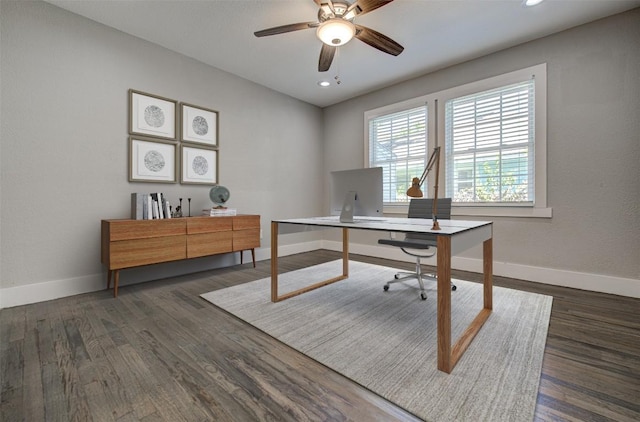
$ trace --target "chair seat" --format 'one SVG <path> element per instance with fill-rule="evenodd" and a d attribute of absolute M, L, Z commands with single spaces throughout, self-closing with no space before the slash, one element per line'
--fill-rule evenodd
<path fill-rule="evenodd" d="M 379 239 L 377 243 L 387 245 L 403 248 L 420 249 L 429 249 L 436 246 L 436 242 L 423 240 L 419 239 L 404 239 L 400 240 L 392 239 Z"/>

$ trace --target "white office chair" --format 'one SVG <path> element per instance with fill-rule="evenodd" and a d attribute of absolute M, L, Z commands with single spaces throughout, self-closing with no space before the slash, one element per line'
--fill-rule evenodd
<path fill-rule="evenodd" d="M 425 258 L 432 257 L 435 253 L 437 242 L 436 235 L 424 233 L 407 233 L 404 239 L 379 239 L 377 243 L 398 247 L 405 253 L 416 258 L 416 268 L 415 272 L 399 272 L 395 274 L 394 279 L 386 283 L 383 288 L 385 292 L 388 291 L 391 284 L 411 278 L 417 278 L 420 288 L 420 296 L 422 300 L 427 300 L 427 295 L 424 287 L 423 278 L 436 280 L 435 274 L 423 275 L 421 268 L 421 258 Z M 429 198 L 412 198 L 409 205 L 408 218 L 423 218 L 432 219 L 433 200 Z M 452 198 L 439 198 L 437 204 L 437 211 L 436 213 L 438 220 L 445 219 L 450 219 Z M 454 292 L 457 288 L 452 282 L 451 287 Z"/>

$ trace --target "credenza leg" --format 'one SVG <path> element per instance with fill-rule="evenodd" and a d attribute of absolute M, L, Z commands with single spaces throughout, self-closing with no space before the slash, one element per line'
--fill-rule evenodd
<path fill-rule="evenodd" d="M 257 267 L 256 266 L 255 255 L 255 248 L 252 248 L 251 251 L 253 264 L 253 268 Z"/>
<path fill-rule="evenodd" d="M 242 266 L 243 263 L 243 252 L 245 252 L 241 250 L 239 253 L 240 253 L 240 262 Z"/>
<path fill-rule="evenodd" d="M 111 283 L 111 279 L 113 271 L 112 270 L 108 270 L 108 274 L 107 285 L 106 289 L 109 290 L 110 288 Z"/>
<path fill-rule="evenodd" d="M 114 298 L 117 297 L 118 293 L 119 277 L 119 270 L 115 270 L 114 273 Z"/>

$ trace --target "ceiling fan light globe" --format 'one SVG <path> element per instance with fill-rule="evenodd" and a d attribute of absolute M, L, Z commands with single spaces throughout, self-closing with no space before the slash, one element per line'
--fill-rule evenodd
<path fill-rule="evenodd" d="M 355 34 L 355 25 L 349 21 L 339 18 L 333 18 L 322 23 L 317 29 L 317 37 L 324 43 L 331 46 L 340 46 L 345 44 L 353 38 Z"/>

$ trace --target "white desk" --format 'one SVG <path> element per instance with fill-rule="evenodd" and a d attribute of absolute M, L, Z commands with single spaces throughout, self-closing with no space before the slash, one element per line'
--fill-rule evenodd
<path fill-rule="evenodd" d="M 451 372 L 460 358 L 489 316 L 492 310 L 492 271 L 493 267 L 492 248 L 492 222 L 455 220 L 439 220 L 440 231 L 431 230 L 432 219 L 398 218 L 382 218 L 366 217 L 366 221 L 357 221 L 353 223 L 341 223 L 336 216 L 277 220 L 271 222 L 271 301 L 277 302 L 347 278 L 349 273 L 348 257 L 349 229 L 370 230 L 405 233 L 431 233 L 437 235 L 437 311 L 438 369 L 447 373 Z M 282 295 L 278 295 L 278 239 L 281 224 L 282 234 L 320 228 L 341 228 L 343 235 L 343 273 L 333 278 Z M 451 256 L 481 243 L 483 244 L 483 295 L 484 305 L 470 325 L 453 346 L 451 339 Z"/>

